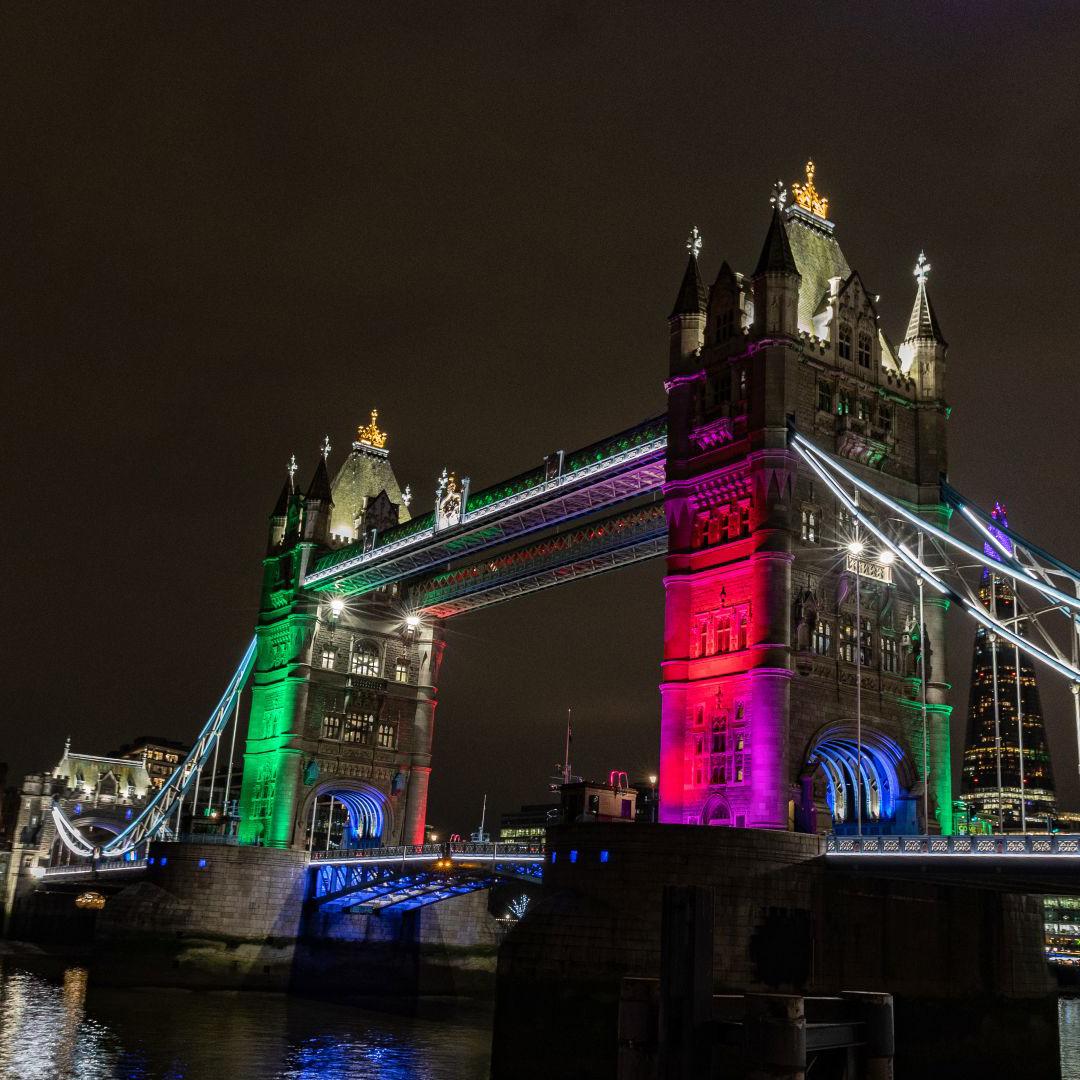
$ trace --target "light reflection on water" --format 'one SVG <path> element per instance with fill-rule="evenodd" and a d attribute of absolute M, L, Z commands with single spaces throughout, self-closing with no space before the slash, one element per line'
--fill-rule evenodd
<path fill-rule="evenodd" d="M 1059 1037 L 1062 1080 L 1080 1080 L 1080 999 L 1061 997 L 1059 1001 L 1058 1011 L 1059 1025 Z"/>
<path fill-rule="evenodd" d="M 464 1022 L 434 1021 L 386 1015 L 286 996 L 249 993 L 196 993 L 162 990 L 119 990 L 89 986 L 86 969 L 69 966 L 58 980 L 45 977 L 7 959 L 0 959 L 0 1076 L 5 1080 L 210 1080 L 248 1077 L 269 1080 L 484 1080 L 488 1074 L 490 1031 L 482 1016 Z"/>

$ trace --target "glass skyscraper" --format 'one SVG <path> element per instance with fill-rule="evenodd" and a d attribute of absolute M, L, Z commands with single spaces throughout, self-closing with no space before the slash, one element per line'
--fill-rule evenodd
<path fill-rule="evenodd" d="M 1045 831 L 1055 811 L 1054 782 L 1035 671 L 1030 660 L 1021 649 L 1019 656 L 1019 687 L 1017 683 L 1017 651 L 1014 645 L 980 626 L 975 637 L 961 793 L 974 828 L 987 823 L 993 830 L 1018 831 L 1022 828 L 1021 797 L 1028 831 Z M 1013 582 L 1005 565 L 999 574 L 984 568 L 979 594 L 981 602 L 1005 624 L 1016 616 Z M 1006 509 L 1000 503 L 995 503 L 992 517 L 1007 527 Z M 996 538 L 1011 552 L 1011 543 L 1005 535 L 995 530 Z M 1000 556 L 989 543 L 983 549 L 995 560 Z M 1023 619 L 1017 624 L 1019 633 L 1024 634 Z M 1018 704 L 1023 724 L 1018 725 Z"/>

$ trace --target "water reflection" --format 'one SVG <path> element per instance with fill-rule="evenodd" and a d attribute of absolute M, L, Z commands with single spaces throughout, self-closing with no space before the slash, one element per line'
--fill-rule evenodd
<path fill-rule="evenodd" d="M 1059 998 L 1058 1014 L 1062 1080 L 1080 1080 L 1080 998 Z"/>
<path fill-rule="evenodd" d="M 0 1076 L 8 1080 L 218 1080 L 221 1076 L 270 1080 L 481 1080 L 488 1074 L 490 1031 L 486 1015 L 450 1023 L 390 1016 L 335 1005 L 280 996 L 249 993 L 196 993 L 161 990 L 118 990 L 89 986 L 86 969 L 71 966 L 55 979 L 0 958 Z"/>

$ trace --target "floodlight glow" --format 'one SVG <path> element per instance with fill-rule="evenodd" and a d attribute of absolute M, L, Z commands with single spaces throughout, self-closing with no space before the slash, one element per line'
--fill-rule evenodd
<path fill-rule="evenodd" d="M 847 551 L 851 554 L 857 556 L 861 555 L 865 549 L 865 545 L 861 540 L 855 539 L 850 542 L 847 546 Z"/>
<path fill-rule="evenodd" d="M 339 597 L 336 597 L 330 600 L 330 608 L 333 615 L 336 616 L 340 615 L 344 609 L 345 605 L 344 600 Z"/>
<path fill-rule="evenodd" d="M 879 564 L 883 566 L 890 566 L 895 560 L 895 554 L 889 549 L 884 549 L 879 553 L 878 560 Z"/>
<path fill-rule="evenodd" d="M 419 628 L 421 624 L 421 617 L 416 614 L 411 614 L 406 616 L 405 621 L 405 625 L 411 630 L 415 630 Z"/>

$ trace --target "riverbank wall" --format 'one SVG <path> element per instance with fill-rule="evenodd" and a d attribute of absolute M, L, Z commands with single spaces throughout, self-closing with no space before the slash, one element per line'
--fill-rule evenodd
<path fill-rule="evenodd" d="M 498 945 L 506 927 L 489 912 L 488 893 L 480 891 L 402 913 L 323 912 L 306 903 L 309 873 L 306 854 L 257 847 L 152 843 L 146 872 L 136 881 L 111 886 L 106 876 L 61 890 L 41 888 L 22 897 L 12 919 L 12 936 L 86 957 L 94 982 L 105 985 L 289 991 L 361 1004 L 405 1007 L 421 998 L 492 997 Z M 75 908 L 75 894 L 87 888 L 100 889 L 106 897 L 104 909 L 94 912 Z"/>
<path fill-rule="evenodd" d="M 694 826 L 565 825 L 550 830 L 542 894 L 502 944 L 498 964 L 492 1080 L 613 1076 L 618 1049 L 617 1011 L 624 976 L 660 977 L 661 894 L 665 884 L 704 884 L 714 895 L 714 993 L 758 992 L 826 995 L 848 990 L 890 992 L 895 998 L 897 1077 L 954 1077 L 962 1075 L 1056 1077 L 1058 1066 L 1056 1001 L 1043 954 L 1042 900 L 980 888 L 896 880 L 869 873 L 844 873 L 825 865 L 823 838 L 794 834 Z"/>

